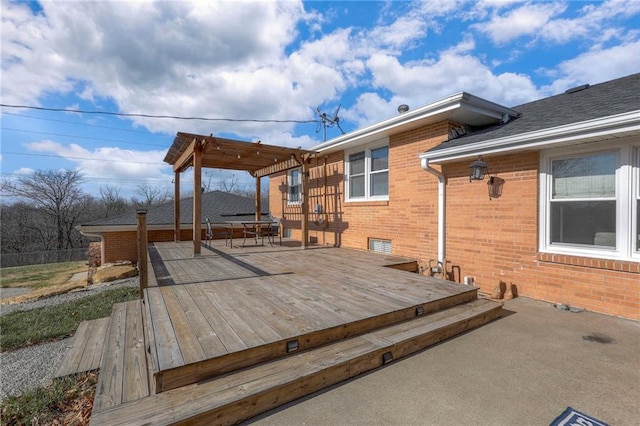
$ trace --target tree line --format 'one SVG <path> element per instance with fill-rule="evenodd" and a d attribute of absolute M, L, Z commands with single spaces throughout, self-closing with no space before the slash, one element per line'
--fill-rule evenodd
<path fill-rule="evenodd" d="M 1 182 L 0 192 L 5 200 L 12 199 L 11 204 L 3 202 L 0 206 L 1 233 L 0 246 L 1 253 L 25 253 L 42 251 L 63 250 L 87 247 L 90 240 L 82 235 L 75 229 L 78 225 L 121 214 L 139 208 L 147 208 L 173 201 L 173 193 L 167 189 L 163 189 L 145 184 L 136 186 L 135 195 L 128 199 L 121 196 L 121 188 L 110 185 L 101 186 L 98 195 L 94 196 L 82 190 L 83 177 L 79 171 L 62 170 L 56 171 L 51 170 L 45 171 L 40 170 L 12 181 L 6 179 Z M 250 197 L 255 196 L 255 191 L 241 190 L 235 176 L 219 183 L 217 188 L 211 188 L 211 180 L 205 181 L 204 192 L 215 189 Z"/>

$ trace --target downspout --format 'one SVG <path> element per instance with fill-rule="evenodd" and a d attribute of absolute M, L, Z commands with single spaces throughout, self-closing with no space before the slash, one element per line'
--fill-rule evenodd
<path fill-rule="evenodd" d="M 444 265 L 446 253 L 445 248 L 445 177 L 442 172 L 441 172 L 429 165 L 429 160 L 426 158 L 421 158 L 421 168 L 438 178 L 438 260 L 443 265 Z"/>

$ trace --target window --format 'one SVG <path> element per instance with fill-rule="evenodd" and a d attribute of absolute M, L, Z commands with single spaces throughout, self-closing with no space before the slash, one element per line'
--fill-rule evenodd
<path fill-rule="evenodd" d="M 302 202 L 301 193 L 301 171 L 298 167 L 298 169 L 293 169 L 287 172 L 287 183 L 288 191 L 287 200 L 289 204 L 298 204 Z"/>
<path fill-rule="evenodd" d="M 388 145 L 382 146 L 375 146 L 346 154 L 346 199 L 350 201 L 381 200 L 388 200 L 389 153 Z"/>
<path fill-rule="evenodd" d="M 391 241 L 387 240 L 376 239 L 370 238 L 369 241 L 369 250 L 371 251 L 385 253 L 389 254 L 392 253 L 392 245 Z"/>
<path fill-rule="evenodd" d="M 616 146 L 609 144 L 606 150 L 599 151 L 593 148 L 589 151 L 551 151 L 542 155 L 541 172 L 541 228 L 540 245 L 542 250 L 547 252 L 606 258 L 616 258 L 627 259 L 639 257 L 640 201 L 640 177 L 638 170 L 640 155 L 638 148 L 623 144 Z"/>

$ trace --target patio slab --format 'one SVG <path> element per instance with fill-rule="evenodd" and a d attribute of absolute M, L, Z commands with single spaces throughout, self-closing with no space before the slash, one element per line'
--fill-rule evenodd
<path fill-rule="evenodd" d="M 515 424 L 548 425 L 568 406 L 612 425 L 637 425 L 640 418 L 640 323 L 589 312 L 573 313 L 556 309 L 550 304 L 521 297 L 505 303 L 506 316 L 489 324 L 368 374 L 335 386 L 254 418 L 246 424 L 265 425 L 325 425 L 330 424 L 353 425 L 476 425 L 480 424 L 507 425 Z"/>

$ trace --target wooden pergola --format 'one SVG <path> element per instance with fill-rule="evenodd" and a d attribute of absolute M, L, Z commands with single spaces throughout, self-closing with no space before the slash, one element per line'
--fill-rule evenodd
<path fill-rule="evenodd" d="M 180 240 L 180 174 L 190 167 L 194 168 L 193 199 L 193 244 L 194 256 L 199 255 L 201 251 L 201 230 L 202 168 L 214 168 L 246 171 L 255 178 L 256 188 L 256 221 L 261 218 L 261 178 L 276 173 L 298 167 L 302 167 L 302 218 L 301 222 L 302 240 L 302 247 L 308 247 L 308 203 L 309 161 L 316 152 L 301 149 L 262 144 L 261 142 L 247 142 L 216 137 L 178 132 L 164 159 L 166 163 L 172 165 L 174 174 L 174 238 L 176 242 Z"/>

